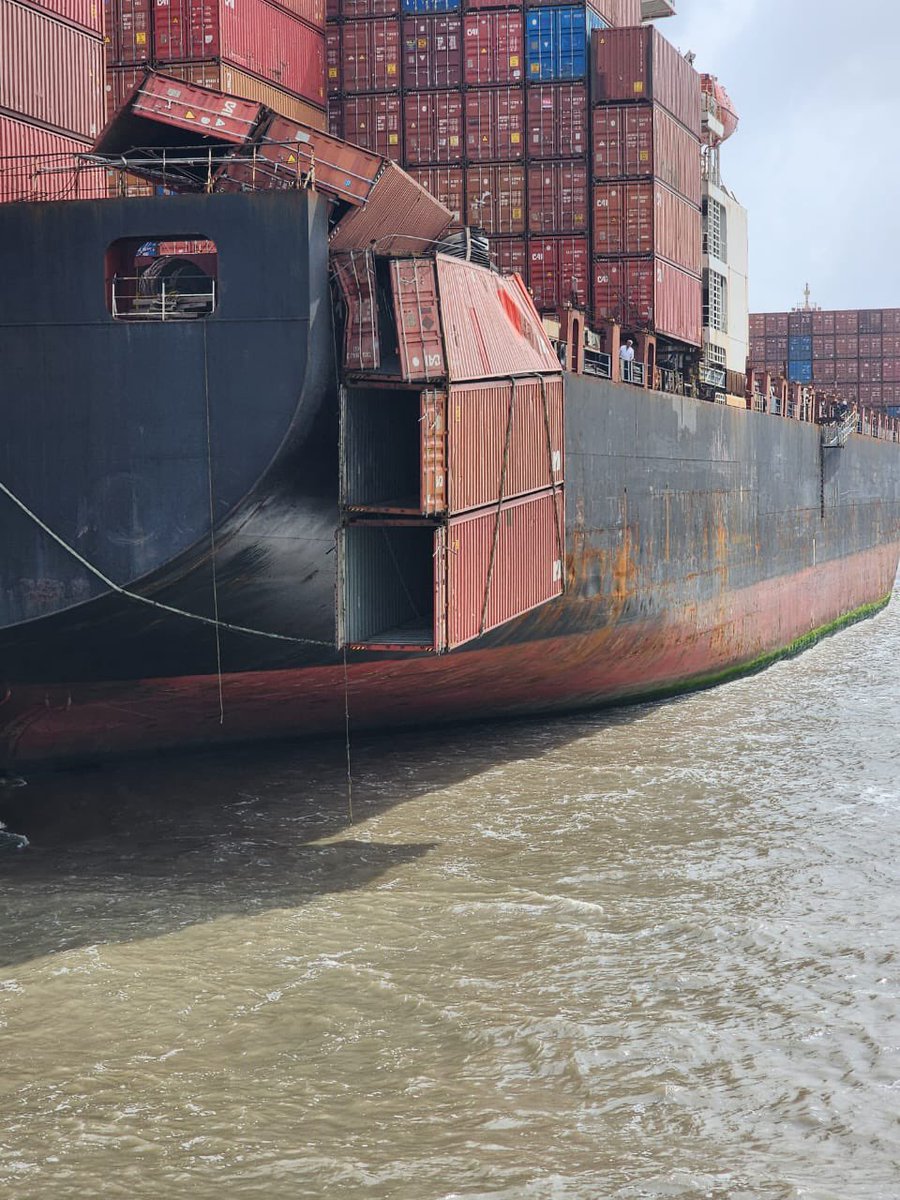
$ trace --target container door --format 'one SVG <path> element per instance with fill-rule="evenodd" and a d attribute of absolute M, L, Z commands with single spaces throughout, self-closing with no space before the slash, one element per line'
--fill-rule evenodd
<path fill-rule="evenodd" d="M 390 263 L 392 289 L 402 378 L 409 381 L 422 380 L 427 382 L 439 379 L 446 373 L 442 341 L 435 269 L 431 259 L 393 259 Z"/>

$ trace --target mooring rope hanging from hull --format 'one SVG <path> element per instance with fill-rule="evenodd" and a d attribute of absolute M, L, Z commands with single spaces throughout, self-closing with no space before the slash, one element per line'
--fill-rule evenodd
<path fill-rule="evenodd" d="M 124 597 L 166 613 L 219 629 L 293 644 L 322 647 L 334 650 L 334 644 L 326 641 L 255 629 L 211 618 L 176 607 L 132 591 L 116 583 L 85 558 L 50 527 L 0 480 L 0 491 L 48 536 L 110 590 Z"/>

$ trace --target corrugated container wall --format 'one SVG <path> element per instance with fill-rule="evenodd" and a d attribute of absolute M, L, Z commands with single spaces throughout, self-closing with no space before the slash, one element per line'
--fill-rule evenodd
<path fill-rule="evenodd" d="M 153 55 L 152 34 L 153 12 L 156 0 L 106 0 L 105 32 L 107 49 L 107 65 L 149 64 Z"/>
<path fill-rule="evenodd" d="M 653 254 L 666 259 L 699 276 L 701 268 L 701 223 L 700 210 L 661 184 L 652 182 L 596 183 L 593 190 L 594 204 L 593 222 L 595 254 L 602 256 L 634 256 Z"/>
<path fill-rule="evenodd" d="M 22 117 L 62 133 L 92 141 L 103 127 L 104 48 L 102 40 L 94 34 L 72 26 L 52 15 L 15 0 L 0 0 L 0 51 L 3 57 L 0 73 L 0 107 L 15 117 Z"/>
<path fill-rule="evenodd" d="M 699 138 L 701 120 L 700 77 L 691 64 L 653 26 L 597 31 L 592 38 L 592 101 L 598 103 L 646 100 L 658 103 Z"/>
<path fill-rule="evenodd" d="M 0 115 L 0 158 L 18 159 L 16 165 L 8 164 L 0 174 L 0 202 L 19 200 L 41 200 L 67 198 L 90 198 L 105 194 L 106 178 L 98 179 L 97 172 L 76 172 L 74 156 L 89 151 L 90 143 L 51 132 L 28 122 Z M 67 169 L 60 172 L 47 172 L 47 166 L 61 166 Z"/>
<path fill-rule="evenodd" d="M 403 87 L 411 89 L 444 88 L 458 87 L 462 80 L 461 19 L 456 15 L 421 18 L 404 18 L 402 26 Z"/>
<path fill-rule="evenodd" d="M 322 109 L 287 93 L 270 84 L 217 62 L 205 63 L 167 64 L 166 73 L 179 79 L 260 103 L 285 116 L 316 129 L 325 129 L 325 115 Z M 106 115 L 109 120 L 126 99 L 133 88 L 145 76 L 146 68 L 140 66 L 108 67 L 106 74 Z"/>
<path fill-rule="evenodd" d="M 529 241 L 529 264 L 528 281 L 538 310 L 542 312 L 555 312 L 574 301 L 579 308 L 586 308 L 590 286 L 590 259 L 587 236 L 574 236 L 532 237 Z"/>
<path fill-rule="evenodd" d="M 701 344 L 701 280 L 660 259 L 609 259 L 594 265 L 594 312 L 596 318 L 616 321 L 627 331 L 652 327 L 659 333 L 695 345 Z"/>
<path fill-rule="evenodd" d="M 466 155 L 470 161 L 519 161 L 524 157 L 525 99 L 523 87 L 498 87 L 486 89 L 470 89 L 465 94 L 465 141 Z"/>
<path fill-rule="evenodd" d="M 572 160 L 564 162 L 549 162 L 531 166 L 528 170 L 528 213 L 529 231 L 533 233 L 582 233 L 587 231 L 589 224 L 588 168 L 584 161 Z"/>
<path fill-rule="evenodd" d="M 526 9 L 526 49 L 527 77 L 529 81 L 545 82 L 584 78 L 587 72 L 591 31 L 606 27 L 600 15 L 584 5 Z M 698 94 L 698 120 L 699 116 L 699 98 Z"/>
<path fill-rule="evenodd" d="M 423 168 L 409 167 L 409 174 L 450 210 L 456 223 L 465 224 L 466 192 L 464 170 L 458 167 L 441 167 Z"/>
<path fill-rule="evenodd" d="M 629 105 L 604 105 L 595 107 L 592 113 L 593 175 L 596 180 L 645 177 L 658 179 L 698 207 L 701 199 L 701 162 L 700 140 L 658 105 L 640 103 Z"/>
<path fill-rule="evenodd" d="M 520 234 L 526 232 L 526 175 L 524 166 L 517 164 L 470 167 L 466 174 L 467 224 L 485 229 L 489 234 Z"/>
<path fill-rule="evenodd" d="M 399 19 L 394 16 L 350 23 L 331 29 L 328 34 L 327 65 L 328 86 L 330 91 L 357 94 L 399 90 L 401 82 L 401 28 Z"/>
<path fill-rule="evenodd" d="M 528 156 L 534 159 L 581 158 L 588 154 L 588 112 L 587 85 L 582 82 L 534 85 L 527 89 L 526 145 Z"/>
<path fill-rule="evenodd" d="M 325 56 L 323 32 L 264 0 L 243 0 L 234 7 L 222 0 L 206 8 L 201 0 L 157 0 L 153 34 L 154 54 L 157 64 L 218 59 L 324 107 L 325 101 Z"/>
<path fill-rule="evenodd" d="M 524 77 L 524 18 L 522 10 L 504 9 L 505 10 L 467 13 L 463 19 L 464 82 L 468 87 L 521 82 Z"/>
<path fill-rule="evenodd" d="M 52 15 L 60 17 L 93 33 L 98 36 L 102 36 L 104 32 L 104 7 L 103 0 L 32 0 L 34 6 Z"/>
<path fill-rule="evenodd" d="M 331 133 L 400 163 L 403 153 L 403 128 L 401 98 L 397 95 L 366 95 L 349 97 L 340 102 L 337 122 L 328 125 Z"/>

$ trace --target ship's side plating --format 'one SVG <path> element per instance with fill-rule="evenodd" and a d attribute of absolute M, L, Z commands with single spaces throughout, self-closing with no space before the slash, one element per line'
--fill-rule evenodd
<path fill-rule="evenodd" d="M 322 208 L 307 192 L 276 193 L 0 209 L 0 235 L 12 250 L 0 302 L 0 350 L 8 367 L 0 382 L 6 431 L 0 458 L 0 536 L 3 540 L 0 728 L 6 760 L 66 758 L 232 738 L 336 730 L 344 720 L 345 673 L 335 642 L 335 531 L 338 524 L 337 401 Z M 893 582 L 900 544 L 900 454 L 895 444 L 854 436 L 845 448 L 823 451 L 816 426 L 570 375 L 566 391 L 567 594 L 447 655 L 350 653 L 346 672 L 351 718 L 362 727 L 567 708 L 665 692 L 745 668 L 887 597 Z M 132 325 L 113 319 L 104 296 L 104 254 L 117 239 L 168 235 L 211 237 L 220 251 L 220 303 L 208 320 Z M 52 293 L 28 268 L 37 254 L 61 263 Z"/>

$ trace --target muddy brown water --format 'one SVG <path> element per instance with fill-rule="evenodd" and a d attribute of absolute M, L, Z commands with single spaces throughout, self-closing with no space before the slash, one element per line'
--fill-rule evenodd
<path fill-rule="evenodd" d="M 29 852 L 0 857 L 0 1193 L 3 1200 L 117 1197 L 567 1200 L 716 1197 L 731 1200 L 895 1200 L 900 1194 L 900 603 L 883 614 L 761 674 L 690 698 L 597 715 L 353 740 L 354 822 L 348 820 L 343 744 L 263 747 L 49 776 L 0 793 L 0 816 L 32 840 Z"/>

